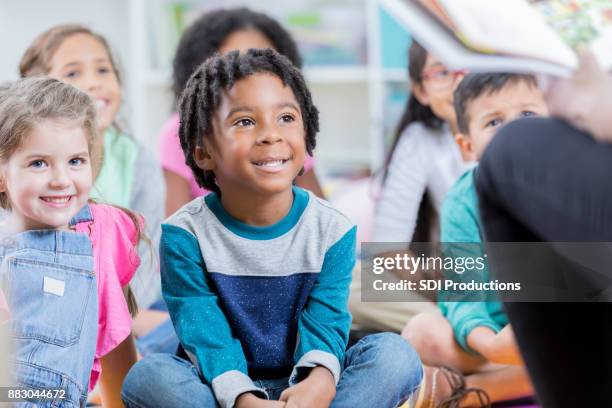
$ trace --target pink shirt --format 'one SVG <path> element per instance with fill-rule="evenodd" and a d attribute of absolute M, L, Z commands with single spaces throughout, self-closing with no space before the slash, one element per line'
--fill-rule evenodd
<path fill-rule="evenodd" d="M 199 187 L 191 170 L 185 163 L 185 157 L 179 141 L 178 132 L 180 123 L 178 113 L 174 113 L 165 124 L 160 135 L 160 158 L 162 169 L 170 171 L 187 180 L 189 184 L 192 198 L 195 198 L 203 195 L 208 191 Z M 307 155 L 304 165 L 304 171 L 310 171 L 314 166 L 314 160 L 312 156 Z"/>
<path fill-rule="evenodd" d="M 84 222 L 76 224 L 76 231 L 88 234 L 92 242 L 94 263 L 97 278 L 98 298 L 98 335 L 94 362 L 90 379 L 89 390 L 93 389 L 99 377 L 101 370 L 100 358 L 106 355 L 130 335 L 132 320 L 123 291 L 123 287 L 127 286 L 140 263 L 136 250 L 137 243 L 136 228 L 131 218 L 123 211 L 118 208 L 108 205 L 90 204 L 93 222 Z"/>

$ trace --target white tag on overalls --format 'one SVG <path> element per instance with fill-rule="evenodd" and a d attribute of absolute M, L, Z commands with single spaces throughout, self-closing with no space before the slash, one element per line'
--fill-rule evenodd
<path fill-rule="evenodd" d="M 44 284 L 43 288 L 44 292 L 53 294 L 61 297 L 64 293 L 65 286 L 65 282 L 60 280 L 45 276 L 44 279 Z"/>

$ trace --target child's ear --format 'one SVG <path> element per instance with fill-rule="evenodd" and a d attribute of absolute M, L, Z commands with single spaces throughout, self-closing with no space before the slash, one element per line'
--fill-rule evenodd
<path fill-rule="evenodd" d="M 204 170 L 214 170 L 216 166 L 216 163 L 210 150 L 204 142 L 204 146 L 196 146 L 194 154 L 195 161 L 198 167 Z"/>
<path fill-rule="evenodd" d="M 474 148 L 471 139 L 468 135 L 461 133 L 457 133 L 455 136 L 455 141 L 459 146 L 464 160 L 469 161 L 474 160 Z"/>
<path fill-rule="evenodd" d="M 430 105 L 430 99 L 428 94 L 422 84 L 418 83 L 411 83 L 411 91 L 414 96 L 421 105 L 428 106 Z"/>

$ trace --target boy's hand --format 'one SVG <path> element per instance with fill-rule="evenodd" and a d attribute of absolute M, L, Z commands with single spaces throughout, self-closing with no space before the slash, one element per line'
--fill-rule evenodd
<path fill-rule="evenodd" d="M 518 348 L 511 325 L 506 325 L 499 333 L 495 334 L 494 331 L 486 327 L 477 327 L 468 335 L 468 343 L 470 347 L 479 353 L 488 360 L 494 363 L 509 365 L 523 365 L 523 361 Z"/>
<path fill-rule="evenodd" d="M 285 402 L 281 401 L 273 401 L 260 398 L 255 395 L 251 393 L 244 393 L 239 396 L 236 401 L 234 408 L 282 408 L 286 407 Z"/>
<path fill-rule="evenodd" d="M 328 408 L 335 396 L 336 392 L 335 382 L 333 376 L 329 370 L 323 367 L 314 367 L 307 377 L 297 384 L 283 391 L 280 397 L 280 401 L 286 402 L 285 408 Z"/>

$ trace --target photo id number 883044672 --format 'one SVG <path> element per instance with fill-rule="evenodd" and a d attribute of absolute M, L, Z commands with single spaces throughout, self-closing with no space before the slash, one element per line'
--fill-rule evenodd
<path fill-rule="evenodd" d="M 0 402 L 38 401 L 53 400 L 66 398 L 66 392 L 64 389 L 44 388 L 7 387 L 0 387 Z"/>

